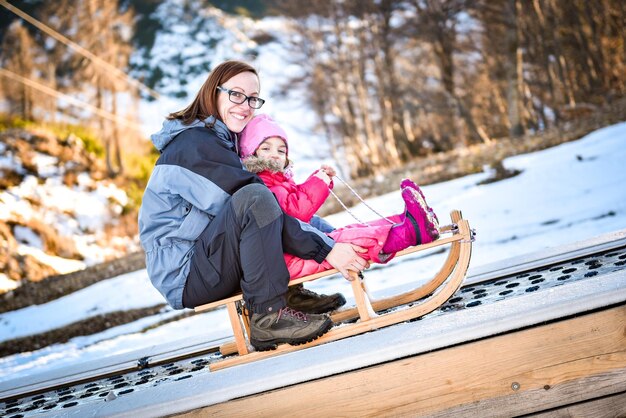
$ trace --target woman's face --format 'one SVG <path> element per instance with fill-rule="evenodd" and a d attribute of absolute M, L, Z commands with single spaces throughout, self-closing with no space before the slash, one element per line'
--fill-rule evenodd
<path fill-rule="evenodd" d="M 254 115 L 255 109 L 250 107 L 247 100 L 240 104 L 233 103 L 229 98 L 229 93 L 220 91 L 217 104 L 219 115 L 230 131 L 236 133 L 240 133 Z M 259 81 L 257 76 L 251 72 L 247 71 L 238 74 L 225 82 L 220 86 L 225 89 L 240 92 L 249 97 L 258 97 L 259 93 Z"/>
<path fill-rule="evenodd" d="M 287 147 L 285 143 L 282 138 L 278 137 L 270 137 L 265 140 L 258 148 L 255 153 L 259 158 L 278 161 L 282 166 L 286 166 L 287 158 Z"/>

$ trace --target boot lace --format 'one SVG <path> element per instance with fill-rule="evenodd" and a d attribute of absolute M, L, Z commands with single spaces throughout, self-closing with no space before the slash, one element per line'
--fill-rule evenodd
<path fill-rule="evenodd" d="M 287 306 L 281 309 L 280 308 L 279 314 L 277 320 L 284 316 L 290 316 L 296 319 L 305 322 L 309 321 L 308 320 L 308 318 L 306 314 L 300 311 L 298 311 Z"/>

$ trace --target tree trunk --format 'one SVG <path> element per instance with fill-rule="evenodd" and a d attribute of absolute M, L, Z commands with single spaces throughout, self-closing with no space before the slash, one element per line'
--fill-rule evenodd
<path fill-rule="evenodd" d="M 124 173 L 124 168 L 120 144 L 120 132 L 118 122 L 113 123 L 112 138 L 115 150 L 115 155 L 114 153 L 116 167 L 117 167 L 115 175 L 120 175 Z M 118 116 L 117 103 L 117 96 L 115 90 L 112 95 L 112 109 L 111 113 L 116 116 Z"/>
<path fill-rule="evenodd" d="M 519 0 L 507 0 L 505 4 L 506 34 L 506 49 L 508 57 L 505 67 L 507 86 L 507 99 L 509 126 L 509 133 L 511 137 L 518 137 L 524 134 L 524 129 L 521 116 L 521 94 L 523 81 L 522 66 L 522 50 L 519 43 L 519 27 L 518 22 Z"/>

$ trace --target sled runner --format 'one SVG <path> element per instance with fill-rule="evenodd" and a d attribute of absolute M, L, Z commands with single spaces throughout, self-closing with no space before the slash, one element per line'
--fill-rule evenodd
<path fill-rule="evenodd" d="M 411 247 L 398 253 L 396 257 L 436 247 L 450 245 L 448 256 L 439 272 L 430 280 L 416 289 L 395 296 L 370 301 L 363 277 L 353 273 L 351 282 L 356 306 L 341 309 L 331 314 L 331 318 L 334 324 L 344 323 L 342 327 L 335 327 L 322 336 L 311 342 L 296 346 L 282 344 L 272 351 L 253 351 L 248 339 L 249 331 L 248 317 L 244 314 L 242 294 L 238 294 L 225 299 L 196 307 L 194 312 L 202 312 L 226 305 L 235 340 L 220 347 L 220 351 L 226 358 L 209 366 L 212 371 L 289 352 L 356 335 L 420 317 L 433 311 L 445 302 L 457 291 L 466 275 L 470 260 L 474 232 L 470 229 L 468 221 L 463 219 L 460 211 L 455 210 L 450 213 L 452 224 L 440 228 L 441 238 L 428 244 Z M 290 286 L 334 275 L 338 271 L 333 269 L 289 281 Z M 359 321 L 349 323 L 344 322 L 355 320 Z"/>

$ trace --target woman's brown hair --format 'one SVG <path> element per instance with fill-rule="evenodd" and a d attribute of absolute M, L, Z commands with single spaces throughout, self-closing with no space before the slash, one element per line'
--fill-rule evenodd
<path fill-rule="evenodd" d="M 217 100 L 219 92 L 216 88 L 231 78 L 243 72 L 251 72 L 258 77 L 257 70 L 245 62 L 237 61 L 225 61 L 213 69 L 199 91 L 192 103 L 185 109 L 169 114 L 167 120 L 180 119 L 185 124 L 191 124 L 195 119 L 203 120 L 212 115 L 221 121 L 217 106 Z"/>

